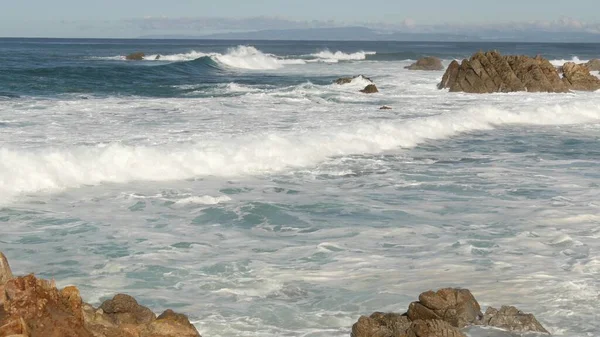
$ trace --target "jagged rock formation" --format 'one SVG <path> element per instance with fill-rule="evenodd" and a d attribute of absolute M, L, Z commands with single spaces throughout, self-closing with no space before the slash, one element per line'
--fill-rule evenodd
<path fill-rule="evenodd" d="M 592 59 L 586 63 L 587 66 L 590 71 L 600 71 L 600 59 Z"/>
<path fill-rule="evenodd" d="M 375 93 L 379 92 L 377 87 L 373 84 L 369 84 L 360 92 L 368 94 Z"/>
<path fill-rule="evenodd" d="M 373 81 L 369 78 L 362 75 L 356 75 L 358 76 L 348 77 L 343 77 L 336 79 L 333 83 L 340 85 L 351 83 L 354 79 L 361 78 L 371 83 L 373 83 Z"/>
<path fill-rule="evenodd" d="M 138 60 L 143 60 L 145 56 L 145 54 L 141 52 L 135 52 L 137 53 L 133 53 L 126 56 L 126 60 L 135 60 L 140 61 Z"/>
<path fill-rule="evenodd" d="M 385 105 L 383 106 L 382 106 L 378 109 L 383 110 L 392 110 L 392 107 Z"/>
<path fill-rule="evenodd" d="M 547 60 L 539 56 L 532 58 L 525 56 L 503 56 L 496 51 L 475 53 L 469 60 L 465 59 L 460 65 L 456 60 L 450 64 L 438 86 L 439 89 L 448 88 L 452 92 L 484 93 L 526 91 L 533 92 L 568 92 L 569 88 L 561 80 L 555 67 Z"/>
<path fill-rule="evenodd" d="M 0 337 L 172 337 L 176 336 L 187 337 L 201 337 L 198 332 L 185 315 L 175 313 L 169 309 L 158 317 L 149 309 L 142 306 L 131 296 L 120 294 L 105 302 L 97 309 L 82 301 L 78 288 L 71 286 L 58 290 L 53 282 L 36 278 L 33 274 L 20 277 L 13 277 L 5 257 L 0 251 Z"/>
<path fill-rule="evenodd" d="M 440 59 L 436 57 L 425 57 L 418 60 L 414 63 L 410 65 L 405 67 L 405 69 L 414 70 L 436 71 L 444 69 L 442 64 L 441 59 Z"/>
<path fill-rule="evenodd" d="M 563 65 L 563 81 L 567 87 L 573 90 L 590 91 L 600 90 L 600 79 L 590 73 L 588 66 L 584 64 L 576 64 L 572 62 L 568 62 Z"/>
<path fill-rule="evenodd" d="M 503 307 L 499 310 L 490 307 L 484 315 L 480 310 L 480 306 L 469 290 L 465 289 L 445 288 L 436 292 L 430 291 L 420 294 L 419 301 L 410 304 L 407 313 L 403 314 L 377 312 L 368 317 L 363 315 L 353 326 L 351 337 L 462 337 L 466 336 L 460 329 L 473 325 L 492 326 L 515 332 L 531 332 L 548 333 L 532 314 L 525 314 L 513 307 Z"/>

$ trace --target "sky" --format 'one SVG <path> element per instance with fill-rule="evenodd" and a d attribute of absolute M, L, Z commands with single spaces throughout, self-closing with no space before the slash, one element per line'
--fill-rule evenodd
<path fill-rule="evenodd" d="M 549 0 L 505 0 L 501 1 L 451 0 L 406 1 L 396 0 L 221 0 L 98 0 L 93 1 L 79 0 L 3 0 L 0 9 L 0 36 L 7 37 L 134 37 L 147 34 L 184 34 L 199 35 L 217 32 L 358 25 L 364 25 L 384 29 L 430 29 L 434 27 L 459 27 L 463 28 L 489 26 L 511 28 L 517 23 L 529 27 L 544 27 L 548 29 L 589 30 L 600 29 L 600 0 L 585 0 L 571 1 L 569 5 L 551 5 Z"/>

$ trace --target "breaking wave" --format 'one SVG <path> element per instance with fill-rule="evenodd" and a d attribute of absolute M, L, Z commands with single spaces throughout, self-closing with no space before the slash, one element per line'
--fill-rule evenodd
<path fill-rule="evenodd" d="M 362 123 L 344 127 L 327 128 L 301 133 L 282 133 L 258 134 L 230 139 L 190 144 L 175 144 L 160 146 L 128 146 L 116 143 L 103 146 L 87 147 L 81 146 L 57 149 L 49 148 L 36 150 L 0 148 L 0 194 L 4 199 L 23 193 L 43 191 L 55 191 L 85 185 L 96 185 L 104 182 L 123 183 L 134 181 L 158 181 L 179 180 L 202 176 L 239 176 L 281 172 L 293 168 L 315 165 L 331 157 L 355 154 L 373 154 L 400 148 L 411 148 L 428 140 L 445 139 L 465 132 L 492 129 L 500 125 L 520 124 L 539 125 L 558 125 L 600 122 L 600 105 L 591 103 L 577 103 L 542 107 L 525 111 L 510 111 L 488 106 L 477 107 L 458 112 L 393 122 Z"/>

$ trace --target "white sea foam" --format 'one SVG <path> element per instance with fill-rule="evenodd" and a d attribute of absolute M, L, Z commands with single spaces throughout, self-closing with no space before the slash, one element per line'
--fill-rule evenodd
<path fill-rule="evenodd" d="M 191 61 L 203 57 L 212 55 L 210 54 L 195 51 L 191 51 L 187 53 L 173 54 L 168 54 L 164 55 L 162 54 L 158 54 L 146 55 L 143 60 L 152 61 L 169 61 L 174 62 Z"/>
<path fill-rule="evenodd" d="M 588 62 L 588 60 L 580 60 L 579 57 L 575 56 L 573 56 L 572 59 L 569 60 L 565 59 L 560 59 L 550 60 L 550 63 L 555 66 L 562 66 L 566 63 L 569 62 L 573 62 L 579 64 Z"/>
<path fill-rule="evenodd" d="M 464 111 L 395 122 L 364 123 L 338 128 L 328 128 L 300 133 L 273 133 L 242 136 L 224 141 L 208 141 L 203 143 L 160 146 L 128 146 L 115 143 L 105 146 L 33 150 L 0 149 L 0 190 L 4 197 L 22 193 L 60 190 L 64 188 L 108 182 L 122 183 L 139 180 L 157 181 L 176 180 L 208 175 L 233 176 L 278 172 L 291 167 L 302 167 L 316 164 L 332 156 L 367 153 L 377 153 L 398 148 L 410 148 L 432 139 L 444 139 L 464 132 L 491 129 L 498 125 L 517 124 L 544 125 L 558 125 L 600 122 L 600 105 L 590 103 L 576 103 L 563 105 L 546 106 L 524 111 L 511 111 L 489 106 L 472 107 Z"/>
<path fill-rule="evenodd" d="M 358 60 L 362 60 L 366 59 L 367 55 L 373 55 L 377 52 L 361 51 L 353 53 L 346 53 L 339 51 L 333 52 L 326 50 L 320 52 L 312 54 L 309 56 L 316 58 L 317 61 L 334 63 L 340 61 Z"/>
<path fill-rule="evenodd" d="M 181 199 L 177 200 L 174 204 L 181 205 L 193 204 L 210 205 L 214 205 L 233 200 L 227 196 L 221 196 L 215 197 L 206 195 L 204 196 L 194 196 Z"/>

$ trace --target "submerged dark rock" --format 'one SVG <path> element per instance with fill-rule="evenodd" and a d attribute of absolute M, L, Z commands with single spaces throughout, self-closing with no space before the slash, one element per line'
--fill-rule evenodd
<path fill-rule="evenodd" d="M 444 68 L 441 59 L 440 59 L 436 57 L 425 57 L 418 60 L 414 63 L 410 65 L 405 67 L 405 69 L 414 70 L 436 71 L 443 70 Z"/>
<path fill-rule="evenodd" d="M 369 82 L 373 83 L 373 81 L 369 78 L 362 75 L 356 75 L 358 76 L 348 77 L 342 77 L 335 80 L 334 83 L 337 84 L 341 85 L 351 83 L 354 79 L 361 78 Z"/>
<path fill-rule="evenodd" d="M 135 60 L 140 61 L 138 60 L 143 60 L 145 56 L 145 54 L 141 52 L 135 52 L 137 53 L 133 53 L 126 56 L 126 60 Z"/>
<path fill-rule="evenodd" d="M 373 84 L 369 84 L 360 92 L 368 94 L 375 93 L 379 92 L 378 88 Z"/>

